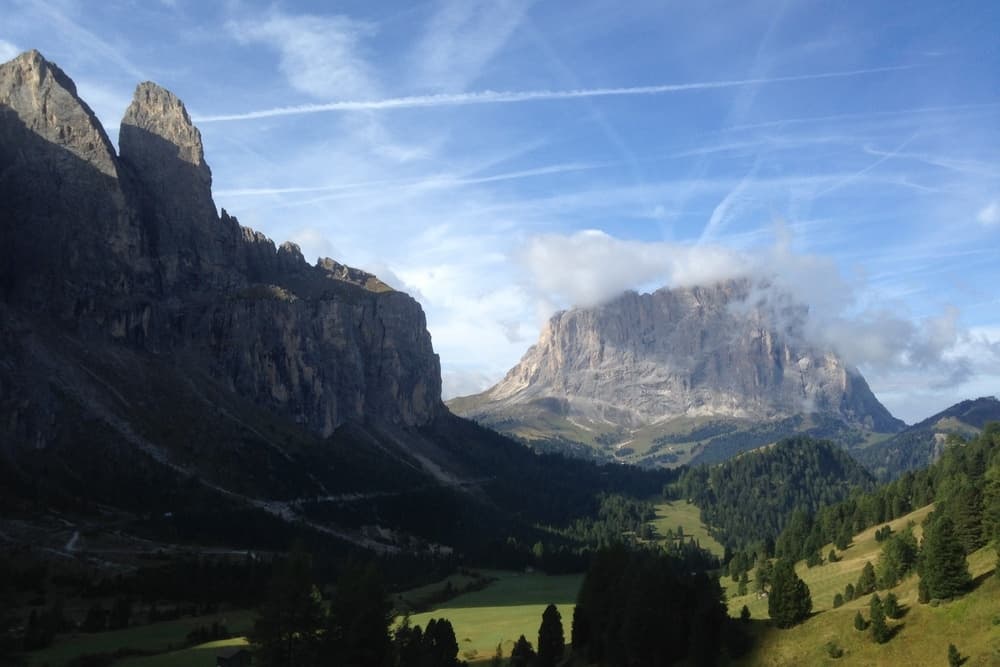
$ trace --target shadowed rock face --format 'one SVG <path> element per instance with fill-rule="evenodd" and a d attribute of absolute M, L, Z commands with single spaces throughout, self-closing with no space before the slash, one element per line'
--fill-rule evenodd
<path fill-rule="evenodd" d="M 900 425 L 876 399 L 859 373 L 831 353 L 815 349 L 771 327 L 767 315 L 748 303 L 750 285 L 737 281 L 706 287 L 659 290 L 651 294 L 628 293 L 603 306 L 559 312 L 549 320 L 537 342 L 503 380 L 479 397 L 466 414 L 499 418 L 525 404 L 548 398 L 560 399 L 570 413 L 597 420 L 606 420 L 632 428 L 679 416 L 768 420 L 808 413 L 823 413 L 868 429 L 895 431 Z"/>
<path fill-rule="evenodd" d="M 172 359 L 211 375 L 242 396 L 279 411 L 323 436 L 347 421 L 371 421 L 412 426 L 426 424 L 441 411 L 439 366 L 420 306 L 409 296 L 392 290 L 371 275 L 326 259 L 311 267 L 293 243 L 279 247 L 260 233 L 240 226 L 236 218 L 216 210 L 200 135 L 177 96 L 150 82 L 140 84 L 121 124 L 118 156 L 96 118 L 63 71 L 32 50 L 0 66 L 0 297 L 0 310 L 28 329 L 59 329 L 87 347 L 109 344 Z M 45 379 L 15 372 L 39 399 L 17 410 L 32 411 L 58 400 L 46 387 Z M 12 420 L 34 424 L 35 433 L 19 432 L 19 439 L 44 446 L 46 417 Z M 1 362 L 16 370 L 23 362 L 7 349 Z M 142 370 L 122 368 L 123 374 Z"/>
<path fill-rule="evenodd" d="M 152 251 L 158 259 L 163 279 L 169 286 L 179 289 L 198 289 L 209 285 L 216 288 L 233 287 L 240 277 L 232 275 L 241 235 L 238 224 L 232 219 L 219 217 L 211 194 L 212 174 L 205 161 L 200 133 L 192 123 L 183 103 L 172 93 L 151 82 L 139 84 L 121 123 L 119 137 L 121 161 L 129 167 L 138 184 L 138 204 L 145 219 L 150 223 Z"/>

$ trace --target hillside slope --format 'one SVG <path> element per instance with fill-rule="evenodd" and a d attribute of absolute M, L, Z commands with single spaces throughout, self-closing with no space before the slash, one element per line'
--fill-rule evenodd
<path fill-rule="evenodd" d="M 947 664 L 947 644 L 954 643 L 968 660 L 964 664 L 971 666 L 995 665 L 1000 659 L 1000 634 L 996 631 L 1000 618 L 1000 577 L 994 576 L 997 560 L 996 550 L 988 546 L 968 556 L 969 568 L 976 583 L 974 590 L 959 598 L 934 606 L 918 603 L 918 577 L 913 574 L 891 590 L 898 598 L 905 611 L 903 619 L 888 622 L 898 630 L 888 643 L 880 645 L 873 642 L 868 633 L 854 630 L 853 619 L 858 610 L 867 618 L 870 596 L 862 596 L 837 608 L 832 605 L 834 594 L 843 592 L 847 584 L 855 584 L 866 562 L 877 563 L 881 546 L 876 540 L 874 527 L 855 535 L 849 548 L 838 552 L 839 562 L 808 568 L 803 560 L 796 564 L 796 572 L 809 586 L 813 602 L 813 616 L 798 626 L 785 630 L 772 629 L 763 619 L 767 619 L 767 600 L 754 593 L 754 572 L 750 571 L 749 594 L 737 596 L 737 585 L 727 577 L 722 581 L 726 587 L 730 614 L 738 617 L 743 604 L 751 610 L 754 647 L 750 653 L 731 664 L 748 666 L 767 665 L 930 665 Z M 887 523 L 897 533 L 913 522 L 917 525 L 915 532 L 920 536 L 920 524 L 933 507 L 927 506 Z M 829 655 L 827 645 L 832 642 L 844 651 L 843 658 L 835 659 Z M 825 554 L 835 547 L 828 543 L 821 552 Z M 882 599 L 889 591 L 878 591 Z"/>

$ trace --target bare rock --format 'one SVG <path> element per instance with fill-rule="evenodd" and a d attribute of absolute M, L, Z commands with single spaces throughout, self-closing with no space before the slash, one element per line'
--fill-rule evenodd
<path fill-rule="evenodd" d="M 770 420 L 801 414 L 822 413 L 868 429 L 898 430 L 899 424 L 875 398 L 861 375 L 831 352 L 813 348 L 795 336 L 774 327 L 766 314 L 747 301 L 751 289 L 747 282 L 737 281 L 706 287 L 659 290 L 651 294 L 626 293 L 608 304 L 558 313 L 549 320 L 536 343 L 499 383 L 467 405 L 466 414 L 499 417 L 526 403 L 555 398 L 573 414 L 596 420 L 607 420 L 631 429 L 680 416 Z"/>

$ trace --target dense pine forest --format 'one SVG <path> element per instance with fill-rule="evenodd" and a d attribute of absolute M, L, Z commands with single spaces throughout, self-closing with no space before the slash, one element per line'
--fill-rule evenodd
<path fill-rule="evenodd" d="M 845 499 L 856 489 L 872 489 L 874 479 L 842 449 L 830 442 L 803 437 L 784 439 L 773 446 L 747 453 L 718 465 L 694 467 L 686 470 L 676 484 L 668 485 L 664 490 L 665 497 L 688 500 L 700 508 L 704 523 L 711 526 L 720 542 L 733 550 L 758 544 L 760 551 L 770 553 L 774 542 L 794 510 L 799 509 L 814 512 L 822 507 Z"/>

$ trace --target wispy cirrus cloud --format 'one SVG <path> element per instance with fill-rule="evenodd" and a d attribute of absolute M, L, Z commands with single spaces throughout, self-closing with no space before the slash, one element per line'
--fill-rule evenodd
<path fill-rule="evenodd" d="M 505 45 L 520 24 L 531 4 L 530 0 L 443 0 L 438 7 L 415 46 L 411 60 L 415 63 L 411 77 L 422 87 L 434 90 L 462 90 L 479 77 L 483 69 Z"/>
<path fill-rule="evenodd" d="M 247 18 L 229 21 L 226 27 L 230 35 L 243 44 L 265 44 L 278 52 L 280 69 L 292 87 L 310 96 L 329 99 L 346 99 L 378 95 L 378 86 L 374 71 L 362 54 L 362 42 L 376 31 L 373 24 L 343 16 L 290 15 L 274 11 L 264 18 Z"/>
<path fill-rule="evenodd" d="M 395 97 L 390 98 L 297 105 L 230 114 L 202 115 L 195 117 L 195 121 L 203 123 L 250 120 L 274 117 L 327 112 L 372 111 L 428 107 L 521 103 L 603 97 L 644 96 L 741 87 L 861 76 L 910 69 L 910 65 L 895 66 L 751 79 L 709 81 L 641 86 L 587 88 L 570 90 L 484 91 Z"/>
<path fill-rule="evenodd" d="M 989 227 L 1000 225 L 1000 199 L 995 199 L 982 208 L 977 215 L 978 222 L 984 226 Z"/>
<path fill-rule="evenodd" d="M 150 78 L 127 55 L 122 45 L 103 37 L 97 32 L 86 27 L 83 21 L 71 10 L 43 0 L 29 0 L 21 4 L 22 10 L 35 17 L 47 29 L 58 33 L 62 42 L 71 46 L 81 59 L 90 58 L 100 60 L 114 65 L 132 77 L 137 82 Z"/>

